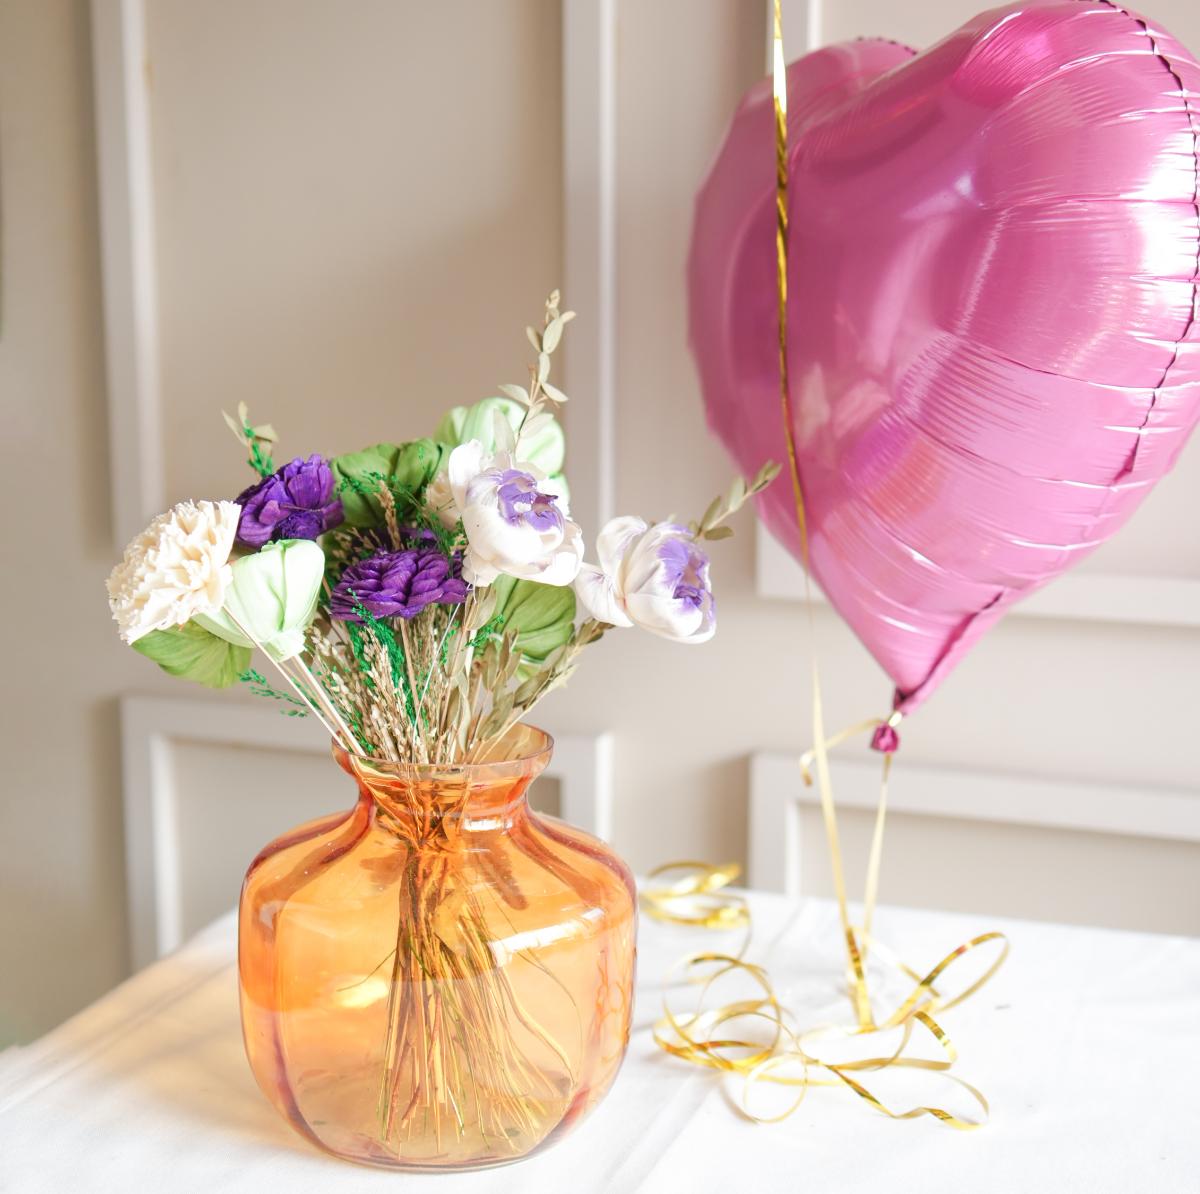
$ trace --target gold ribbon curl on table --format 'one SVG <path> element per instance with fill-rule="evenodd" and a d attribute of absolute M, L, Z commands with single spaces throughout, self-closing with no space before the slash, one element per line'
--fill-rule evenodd
<path fill-rule="evenodd" d="M 653 1031 L 656 1043 L 674 1057 L 744 1078 L 740 1110 L 756 1122 L 778 1122 L 795 1112 L 811 1086 L 845 1086 L 876 1110 L 896 1120 L 930 1116 L 956 1129 L 974 1129 L 986 1123 L 990 1107 L 981 1091 L 948 1072 L 958 1058 L 957 1050 L 934 1016 L 972 997 L 995 974 L 1009 953 L 1009 942 L 1002 932 L 985 932 L 954 948 L 924 975 L 905 964 L 871 935 L 887 810 L 887 788 L 899 714 L 864 721 L 826 738 L 819 670 L 814 652 L 812 669 L 813 747 L 799 759 L 802 782 L 818 788 L 847 963 L 847 984 L 855 1022 L 802 1028 L 778 998 L 766 968 L 746 961 L 752 927 L 749 903 L 743 895 L 728 889 L 740 871 L 734 864 L 672 863 L 653 872 L 641 896 L 643 910 L 654 919 L 685 926 L 745 932 L 736 953 L 699 952 L 681 962 L 689 980 L 700 985 L 696 1011 L 676 1014 L 667 1004 Z M 891 734 L 892 744 L 884 746 L 880 792 L 865 879 L 862 925 L 851 923 L 828 754 L 847 740 L 868 732 Z M 779 0 L 774 0 L 773 66 L 776 166 L 776 242 L 781 410 L 804 567 L 805 603 L 812 642 L 816 642 L 809 565 L 808 527 L 794 438 L 787 346 L 788 228 L 787 92 Z M 864 1084 L 865 1075 L 893 1068 L 939 1072 L 976 1101 L 982 1117 L 969 1118 L 926 1103 L 900 1112 L 887 1105 Z M 876 1018 L 866 975 L 866 959 L 869 951 L 914 985 L 889 1015 Z M 817 1044 L 892 1032 L 899 1038 L 892 1050 L 837 1063 L 818 1056 Z M 959 991 L 946 993 L 956 964 L 969 953 L 990 946 L 997 954 L 983 972 Z M 796 1097 L 778 1114 L 757 1114 L 749 1103 L 760 1082 L 797 1088 Z M 739 975 L 756 993 L 706 1007 L 715 986 Z M 940 1051 L 934 1057 L 909 1055 L 908 1046 L 917 1036 L 930 1036 Z M 737 1032 L 736 1024 L 757 1021 L 758 1036 Z"/>

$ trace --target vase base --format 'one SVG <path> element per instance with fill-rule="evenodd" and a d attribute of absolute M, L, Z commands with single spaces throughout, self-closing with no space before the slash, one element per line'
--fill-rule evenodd
<path fill-rule="evenodd" d="M 542 1145 L 530 1152 L 518 1156 L 488 1160 L 472 1163 L 442 1165 L 434 1164 L 422 1164 L 398 1161 L 393 1164 L 383 1160 L 347 1155 L 322 1147 L 322 1151 L 335 1159 L 368 1168 L 396 1173 L 425 1174 L 448 1174 L 472 1172 L 501 1168 L 519 1163 L 542 1151 Z"/>
<path fill-rule="evenodd" d="M 568 1134 L 567 1125 L 560 1123 L 541 1139 L 525 1150 L 506 1156 L 495 1156 L 456 1160 L 449 1158 L 406 1158 L 389 1153 L 376 1140 L 360 1149 L 339 1147 L 323 1140 L 319 1134 L 322 1125 L 298 1124 L 292 1121 L 292 1126 L 309 1142 L 315 1145 L 328 1156 L 366 1167 L 400 1173 L 460 1173 L 499 1168 L 518 1163 L 546 1150 Z"/>

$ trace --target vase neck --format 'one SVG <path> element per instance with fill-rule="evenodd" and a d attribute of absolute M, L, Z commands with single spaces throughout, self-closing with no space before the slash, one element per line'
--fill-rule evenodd
<path fill-rule="evenodd" d="M 337 762 L 356 782 L 375 823 L 409 840 L 453 839 L 463 834 L 509 830 L 529 814 L 526 794 L 532 781 L 543 771 L 551 756 L 552 740 L 542 731 L 519 725 L 511 740 L 505 740 L 510 752 L 490 762 L 435 765 L 369 759 L 351 755 L 335 746 L 334 753 Z"/>
<path fill-rule="evenodd" d="M 384 788 L 378 785 L 360 783 L 360 799 L 370 802 L 370 814 L 375 824 L 406 839 L 431 837 L 449 838 L 470 834 L 508 831 L 527 816 L 529 810 L 526 794 L 528 780 L 516 791 L 511 785 L 502 790 L 486 790 L 442 789 L 435 792 L 401 788 Z"/>

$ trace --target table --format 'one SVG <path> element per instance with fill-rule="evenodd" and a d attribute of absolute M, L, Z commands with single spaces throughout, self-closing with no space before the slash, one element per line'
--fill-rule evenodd
<path fill-rule="evenodd" d="M 235 919 L 223 917 L 174 955 L 150 967 L 40 1041 L 0 1057 L 0 1189 L 6 1194 L 121 1191 L 320 1194 L 424 1187 L 434 1194 L 493 1194 L 500 1191 L 639 1194 L 888 1192 L 1154 1194 L 1200 1191 L 1200 940 L 884 908 L 876 916 L 876 932 L 915 965 L 928 964 L 981 930 L 1000 928 L 1012 939 L 1012 956 L 989 986 L 941 1020 L 962 1053 L 957 1072 L 983 1089 L 993 1105 L 992 1123 L 977 1132 L 955 1132 L 929 1119 L 894 1123 L 871 1111 L 847 1091 L 814 1089 L 792 1119 L 762 1126 L 741 1120 L 729 1105 L 730 1080 L 664 1056 L 651 1041 L 648 1027 L 659 1012 L 669 965 L 684 952 L 713 944 L 707 933 L 643 921 L 635 1029 L 627 1061 L 607 1101 L 571 1137 L 541 1155 L 509 1168 L 447 1176 L 400 1175 L 343 1164 L 312 1149 L 281 1120 L 257 1090 L 243 1057 L 236 1002 Z M 756 946 L 786 999 L 834 993 L 838 968 L 836 911 L 828 901 L 751 894 Z"/>

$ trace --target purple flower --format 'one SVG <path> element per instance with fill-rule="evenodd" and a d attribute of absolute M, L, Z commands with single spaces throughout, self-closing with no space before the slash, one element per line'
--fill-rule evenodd
<path fill-rule="evenodd" d="M 331 595 L 330 608 L 333 619 L 359 623 L 363 620 L 357 609 L 361 606 L 376 618 L 412 618 L 432 603 L 457 604 L 465 600 L 467 585 L 459 576 L 452 560 L 437 549 L 425 548 L 381 553 L 348 566 Z"/>
<path fill-rule="evenodd" d="M 320 455 L 314 454 L 306 460 L 296 458 L 273 474 L 247 489 L 235 500 L 242 509 L 237 538 L 243 544 L 258 549 L 270 540 L 291 539 L 313 539 L 343 522 L 342 500 L 336 497 L 334 477 L 329 465 Z"/>
<path fill-rule="evenodd" d="M 435 545 L 438 541 L 438 534 L 428 527 L 404 525 L 399 527 L 400 535 L 402 541 L 424 545 Z"/>

